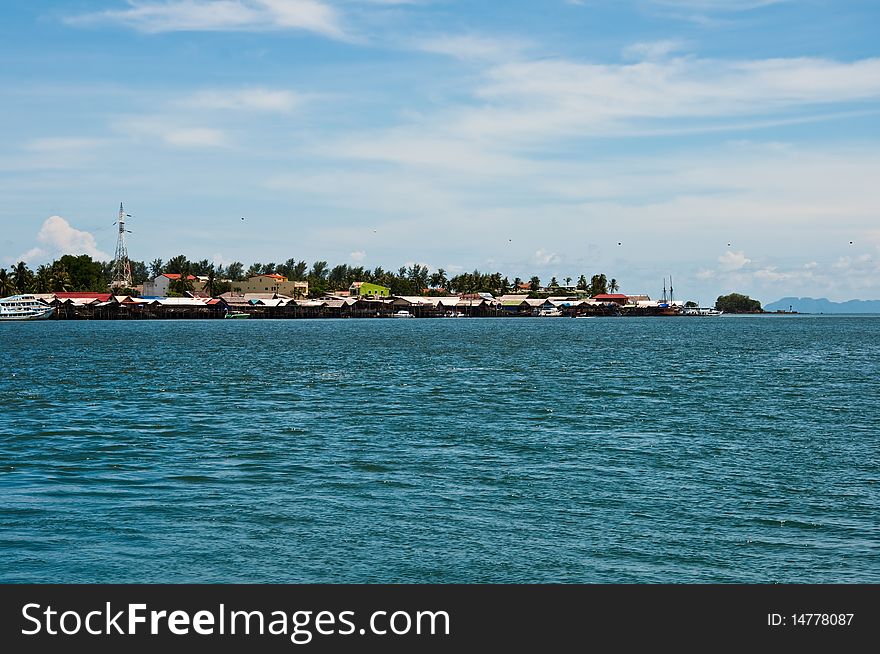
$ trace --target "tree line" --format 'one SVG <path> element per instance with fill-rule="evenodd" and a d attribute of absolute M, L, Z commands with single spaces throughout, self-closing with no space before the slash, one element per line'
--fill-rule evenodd
<path fill-rule="evenodd" d="M 181 276 L 169 285 L 170 292 L 182 295 L 195 289 L 189 276 L 206 277 L 205 290 L 214 297 L 231 290 L 234 283 L 262 274 L 279 274 L 291 280 L 309 282 L 310 297 L 318 297 L 334 290 L 346 290 L 355 282 L 368 282 L 390 288 L 393 295 L 441 295 L 447 293 L 489 293 L 497 295 L 515 292 L 526 292 L 534 296 L 564 292 L 571 288 L 572 277 L 565 277 L 563 286 L 554 276 L 545 287 L 537 275 L 525 281 L 517 276 L 512 280 L 498 272 L 488 273 L 477 270 L 451 275 L 442 267 L 432 272 L 426 265 L 414 264 L 393 270 L 341 264 L 331 267 L 327 261 L 315 261 L 310 265 L 305 261 L 292 258 L 284 262 L 253 263 L 247 268 L 239 261 L 224 265 L 217 265 L 206 259 L 194 261 L 182 254 L 165 261 L 159 258 L 149 262 L 131 261 L 132 285 L 137 286 L 162 274 L 176 274 Z M 113 262 L 97 262 L 87 255 L 65 255 L 49 264 L 41 265 L 33 272 L 24 261 L 7 270 L 0 267 L 0 296 L 31 292 L 42 293 L 80 291 L 106 292 L 112 280 Z M 589 279 L 581 273 L 574 288 L 592 295 L 619 291 L 617 279 L 608 279 L 605 274 L 592 275 Z M 119 294 L 128 294 L 134 289 L 120 289 Z"/>

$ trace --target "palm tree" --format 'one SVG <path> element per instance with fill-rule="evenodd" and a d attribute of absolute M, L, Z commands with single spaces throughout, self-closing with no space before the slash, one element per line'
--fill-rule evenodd
<path fill-rule="evenodd" d="M 13 273 L 15 280 L 15 288 L 20 294 L 31 290 L 33 283 L 33 274 L 30 270 L 25 262 L 21 261 L 13 268 Z"/>
<path fill-rule="evenodd" d="M 52 265 L 51 272 L 51 279 L 50 286 L 52 292 L 64 292 L 69 291 L 72 286 L 72 278 L 65 266 L 57 262 Z"/>
<path fill-rule="evenodd" d="M 216 273 L 213 265 L 211 265 L 208 270 L 207 275 L 207 280 L 205 285 L 205 289 L 210 297 L 215 297 Z"/>
<path fill-rule="evenodd" d="M 47 293 L 51 292 L 52 280 L 52 272 L 50 267 L 46 265 L 40 265 L 36 272 L 34 286 L 37 293 Z"/>
<path fill-rule="evenodd" d="M 181 275 L 181 277 L 173 281 L 169 285 L 169 290 L 176 292 L 182 295 L 185 295 L 194 291 L 194 286 L 193 282 L 188 275 Z"/>
<path fill-rule="evenodd" d="M 538 276 L 533 276 L 529 282 L 530 287 L 530 291 L 537 292 L 540 288 L 540 280 Z"/>
<path fill-rule="evenodd" d="M 5 268 L 0 268 L 0 296 L 6 296 L 12 294 L 14 291 L 14 286 L 12 280 L 8 274 Z"/>
<path fill-rule="evenodd" d="M 311 270 L 309 276 L 321 280 L 325 279 L 328 273 L 328 265 L 327 261 L 318 261 L 314 262 Z"/>
<path fill-rule="evenodd" d="M 609 283 L 608 289 L 610 293 L 614 293 L 619 290 L 619 286 L 617 280 L 613 278 L 612 278 Z"/>
<path fill-rule="evenodd" d="M 302 281 L 305 279 L 308 266 L 305 261 L 298 261 L 292 269 L 291 272 L 291 279 L 295 281 Z"/>
<path fill-rule="evenodd" d="M 159 276 L 163 273 L 163 269 L 164 263 L 161 257 L 153 260 L 150 264 L 150 273 L 152 278 L 155 278 Z"/>
<path fill-rule="evenodd" d="M 572 279 L 570 276 L 565 278 L 566 284 L 566 286 L 570 286 L 570 284 Z"/>

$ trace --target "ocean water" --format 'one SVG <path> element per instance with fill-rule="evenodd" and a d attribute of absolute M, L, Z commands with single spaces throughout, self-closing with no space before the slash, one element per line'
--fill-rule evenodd
<path fill-rule="evenodd" d="M 880 317 L 797 316 L 724 318 L 71 322 L 0 324 L 0 582 L 823 582 L 880 582 Z"/>

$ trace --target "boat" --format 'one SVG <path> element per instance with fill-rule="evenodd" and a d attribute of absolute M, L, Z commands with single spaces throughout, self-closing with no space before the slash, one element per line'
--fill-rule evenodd
<path fill-rule="evenodd" d="M 683 309 L 683 315 L 692 316 L 719 316 L 723 314 L 723 311 L 712 308 L 704 308 L 691 307 Z"/>
<path fill-rule="evenodd" d="M 564 315 L 559 309 L 554 307 L 555 308 L 544 309 L 540 310 L 538 314 L 537 313 L 538 317 L 560 317 Z"/>
<path fill-rule="evenodd" d="M 56 309 L 47 305 L 32 295 L 17 295 L 4 298 L 0 298 L 0 321 L 9 321 L 42 320 L 50 318 Z"/>
<path fill-rule="evenodd" d="M 405 310 L 401 310 L 391 315 L 394 318 L 412 318 L 415 316 L 409 312 Z"/>
<path fill-rule="evenodd" d="M 249 313 L 241 312 L 229 312 L 225 314 L 224 318 L 229 319 L 247 319 L 251 316 Z"/>
<path fill-rule="evenodd" d="M 449 318 L 455 318 L 464 317 L 465 315 L 464 313 L 456 311 L 446 311 L 448 312 L 444 313 L 444 317 Z"/>

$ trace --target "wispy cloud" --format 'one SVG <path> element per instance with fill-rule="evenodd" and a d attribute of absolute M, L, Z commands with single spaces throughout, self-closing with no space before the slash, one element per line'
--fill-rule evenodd
<path fill-rule="evenodd" d="M 624 48 L 622 53 L 625 59 L 639 61 L 662 59 L 685 48 L 685 44 L 681 41 L 677 40 L 658 40 L 660 41 L 641 42 L 632 44 Z"/>
<path fill-rule="evenodd" d="M 745 11 L 788 2 L 792 0 L 650 0 L 655 4 L 673 7 L 704 11 L 718 11 L 722 12 Z"/>
<path fill-rule="evenodd" d="M 336 39 L 347 39 L 339 13 L 333 6 L 319 0 L 166 0 L 161 2 L 156 0 L 127 0 L 127 7 L 71 16 L 66 19 L 67 24 L 84 26 L 97 24 L 116 23 L 147 33 L 190 31 L 261 31 L 290 29 L 307 31 Z"/>
<path fill-rule="evenodd" d="M 184 107 L 209 110 L 241 110 L 246 111 L 286 113 L 298 107 L 305 101 L 305 97 L 301 95 L 288 90 L 260 88 L 251 88 L 247 89 L 216 89 L 199 91 L 179 102 Z"/>
<path fill-rule="evenodd" d="M 733 61 L 679 58 L 620 65 L 594 64 L 563 60 L 540 60 L 513 62 L 488 68 L 483 85 L 474 92 L 484 106 L 462 108 L 452 128 L 457 133 L 483 137 L 492 135 L 521 140 L 559 136 L 603 136 L 627 134 L 638 126 L 659 129 L 664 123 L 674 127 L 673 120 L 700 119 L 709 127 L 713 121 L 733 117 L 766 116 L 790 110 L 840 103 L 880 99 L 880 58 L 846 62 L 806 58 Z"/>
<path fill-rule="evenodd" d="M 190 123 L 184 118 L 169 116 L 157 115 L 155 116 L 139 116 L 127 117 L 116 120 L 112 125 L 115 130 L 126 138 L 138 142 L 157 142 L 166 146 L 184 148 L 213 148 L 229 146 L 229 137 L 225 131 L 217 128 Z"/>
<path fill-rule="evenodd" d="M 489 37 L 473 34 L 451 34 L 447 35 L 435 35 L 413 42 L 414 48 L 427 52 L 446 55 L 465 60 L 509 60 L 530 47 L 526 41 L 510 38 Z"/>

